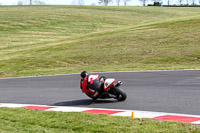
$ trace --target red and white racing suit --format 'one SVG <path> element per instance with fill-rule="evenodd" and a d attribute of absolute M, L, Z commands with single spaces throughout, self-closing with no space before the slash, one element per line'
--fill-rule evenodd
<path fill-rule="evenodd" d="M 93 95 L 95 91 L 96 93 L 96 91 L 100 94 L 102 91 L 101 86 L 101 82 L 99 80 L 99 75 L 97 74 L 95 75 L 89 75 L 83 79 L 81 80 L 80 84 L 80 88 L 81 88 L 83 93 L 86 93 L 90 95 Z"/>

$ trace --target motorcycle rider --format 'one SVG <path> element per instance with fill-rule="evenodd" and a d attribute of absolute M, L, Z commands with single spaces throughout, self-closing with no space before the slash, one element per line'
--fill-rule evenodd
<path fill-rule="evenodd" d="M 83 93 L 87 93 L 88 92 L 90 93 L 92 98 L 96 98 L 99 94 L 101 94 L 103 90 L 102 90 L 101 86 L 101 82 L 100 82 L 98 77 L 100 76 L 98 74 L 94 75 L 90 75 L 86 72 L 88 71 L 82 71 L 80 75 L 81 77 L 80 88 L 81 88 Z"/>

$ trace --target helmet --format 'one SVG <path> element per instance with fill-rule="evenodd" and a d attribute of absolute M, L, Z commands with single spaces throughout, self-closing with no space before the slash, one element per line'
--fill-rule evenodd
<path fill-rule="evenodd" d="M 83 79 L 84 78 L 87 76 L 88 76 L 88 75 L 87 71 L 82 71 L 80 75 Z"/>

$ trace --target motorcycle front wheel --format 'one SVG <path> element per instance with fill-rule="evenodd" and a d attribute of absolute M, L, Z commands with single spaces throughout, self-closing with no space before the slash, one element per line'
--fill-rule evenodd
<path fill-rule="evenodd" d="M 118 87 L 114 86 L 112 86 L 113 91 L 115 92 L 117 96 L 117 100 L 119 101 L 123 101 L 126 100 L 127 96 L 127 95 L 123 90 Z"/>

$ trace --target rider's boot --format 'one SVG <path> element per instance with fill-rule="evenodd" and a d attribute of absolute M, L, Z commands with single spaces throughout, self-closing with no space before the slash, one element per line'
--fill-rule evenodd
<path fill-rule="evenodd" d="M 93 95 L 90 96 L 93 98 L 97 97 L 98 93 L 99 94 L 97 90 Z"/>

